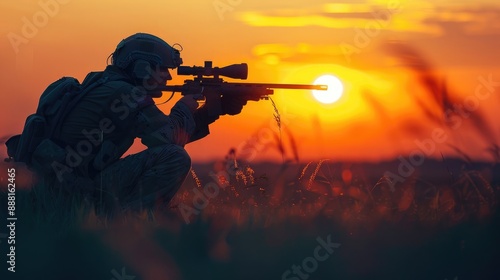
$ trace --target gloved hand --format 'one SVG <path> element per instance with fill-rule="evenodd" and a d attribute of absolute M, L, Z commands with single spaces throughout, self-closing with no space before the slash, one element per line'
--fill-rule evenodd
<path fill-rule="evenodd" d="M 181 102 L 185 104 L 189 109 L 193 114 L 197 109 L 199 106 L 199 104 L 197 100 L 199 99 L 201 95 L 186 95 L 182 97 L 178 102 Z"/>
<path fill-rule="evenodd" d="M 243 106 L 247 104 L 247 99 L 244 95 L 238 94 L 226 94 L 221 97 L 221 100 L 222 114 L 236 115 L 240 113 L 242 110 Z"/>

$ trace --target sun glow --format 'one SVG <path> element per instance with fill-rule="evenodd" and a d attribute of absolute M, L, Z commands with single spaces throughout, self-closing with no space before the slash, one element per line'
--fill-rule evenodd
<path fill-rule="evenodd" d="M 322 103 L 326 104 L 330 104 L 335 102 L 339 100 L 342 96 L 344 89 L 344 87 L 340 79 L 332 75 L 323 75 L 319 77 L 314 81 L 315 85 L 323 84 L 328 86 L 328 89 L 325 91 L 317 90 L 313 90 L 312 93 L 315 99 Z"/>

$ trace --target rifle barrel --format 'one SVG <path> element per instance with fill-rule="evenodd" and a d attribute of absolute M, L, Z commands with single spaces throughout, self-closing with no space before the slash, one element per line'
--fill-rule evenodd
<path fill-rule="evenodd" d="M 315 90 L 327 90 L 329 86 L 325 85 L 320 85 L 298 84 L 285 84 L 265 83 L 228 83 L 225 85 L 235 86 L 235 87 L 239 86 L 246 87 L 257 87 L 273 89 L 296 89 Z"/>
<path fill-rule="evenodd" d="M 202 83 L 198 86 L 210 86 L 233 87 L 235 91 L 239 88 L 248 90 L 252 88 L 273 89 L 293 89 L 316 90 L 327 90 L 329 86 L 325 85 L 319 85 L 297 84 L 284 84 L 262 83 L 235 83 L 223 82 L 218 85 L 216 84 L 204 84 Z M 166 85 L 162 86 L 157 86 L 156 90 L 164 91 L 177 92 L 181 92 L 186 89 L 184 85 Z"/>

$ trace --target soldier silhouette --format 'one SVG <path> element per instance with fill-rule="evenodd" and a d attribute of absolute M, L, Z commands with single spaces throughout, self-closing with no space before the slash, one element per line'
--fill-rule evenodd
<path fill-rule="evenodd" d="M 111 63 L 101 72 L 91 72 L 101 77 L 106 77 L 105 82 L 86 93 L 65 117 L 55 134 L 57 143 L 68 151 L 76 154 L 71 158 L 81 157 L 72 164 L 71 173 L 91 181 L 94 201 L 111 213 L 116 210 L 153 208 L 157 204 L 165 205 L 170 201 L 185 179 L 191 167 L 191 160 L 184 147 L 188 143 L 201 139 L 209 134 L 209 125 L 225 114 L 235 115 L 240 113 L 247 100 L 240 95 L 223 96 L 218 100 L 208 100 L 200 108 L 195 96 L 189 95 L 184 96 L 172 107 L 169 115 L 164 114 L 155 104 L 152 98 L 162 94 L 155 90 L 155 86 L 164 85 L 172 78 L 168 70 L 177 68 L 182 62 L 179 51 L 158 37 L 150 34 L 138 33 L 121 41 L 111 56 Z M 136 138 L 140 138 L 146 149 L 138 153 L 121 158 L 131 146 Z M 62 178 L 69 172 L 66 168 L 56 168 L 57 177 Z M 220 114 L 212 115 L 208 113 L 210 106 L 221 107 Z M 38 161 L 45 156 L 42 151 L 36 155 Z"/>

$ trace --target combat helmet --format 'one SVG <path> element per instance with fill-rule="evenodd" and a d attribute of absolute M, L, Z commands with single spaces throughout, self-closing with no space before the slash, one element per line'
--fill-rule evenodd
<path fill-rule="evenodd" d="M 158 67 L 161 69 L 172 69 L 176 68 L 182 64 L 182 59 L 179 50 L 174 48 L 157 36 L 145 33 L 137 33 L 122 40 L 117 46 L 112 56 L 112 64 L 128 72 L 133 75 L 133 77 L 139 80 L 147 78 L 150 73 L 149 72 L 148 66 L 154 69 Z"/>

